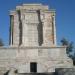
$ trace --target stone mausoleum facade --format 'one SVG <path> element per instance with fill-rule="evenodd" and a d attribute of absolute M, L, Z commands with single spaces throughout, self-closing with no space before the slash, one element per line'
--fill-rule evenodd
<path fill-rule="evenodd" d="M 72 62 L 70 58 L 68 57 L 67 56 L 66 51 L 66 47 L 61 46 L 57 46 L 56 41 L 56 34 L 55 17 L 55 10 L 51 9 L 46 5 L 38 4 L 24 4 L 20 6 L 16 6 L 16 9 L 11 11 L 10 12 L 10 32 L 9 47 L 0 47 L 0 73 L 2 73 L 2 74 L 8 71 L 9 71 L 10 75 L 11 75 L 11 72 L 14 75 L 14 73 L 17 69 L 17 73 L 30 73 L 34 72 L 39 73 L 43 73 L 54 72 L 55 70 L 55 68 L 68 68 L 72 67 Z"/>

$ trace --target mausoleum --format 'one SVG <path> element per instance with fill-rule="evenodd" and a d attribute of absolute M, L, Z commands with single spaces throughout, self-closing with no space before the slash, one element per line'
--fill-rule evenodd
<path fill-rule="evenodd" d="M 16 70 L 18 74 L 21 73 L 32 73 L 34 72 L 39 73 L 43 73 L 54 72 L 55 70 L 55 68 L 70 68 L 74 65 L 72 65 L 72 60 L 68 57 L 67 56 L 66 51 L 66 47 L 64 46 L 58 46 L 56 40 L 56 33 L 55 16 L 55 10 L 53 9 L 48 9 L 50 8 L 46 5 L 38 4 L 24 4 L 20 6 L 16 6 L 16 9 L 10 11 L 10 26 L 9 47 L 0 47 L 0 75 L 8 71 L 10 72 L 8 73 L 14 75 L 14 73 Z"/>

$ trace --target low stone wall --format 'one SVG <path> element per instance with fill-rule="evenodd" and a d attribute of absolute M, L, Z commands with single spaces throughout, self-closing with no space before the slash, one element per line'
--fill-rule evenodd
<path fill-rule="evenodd" d="M 75 68 L 59 68 L 54 70 L 56 71 L 54 72 L 42 73 L 23 73 L 25 74 L 21 73 L 17 74 L 18 75 L 75 75 Z"/>
<path fill-rule="evenodd" d="M 0 75 L 9 75 L 9 72 L 10 74 L 11 75 L 75 75 L 75 68 L 59 68 L 54 70 L 56 71 L 54 72 L 49 72 L 45 73 L 47 72 L 43 73 L 20 73 L 13 71 L 10 72 L 9 70 L 8 71 L 4 73 L 1 71 L 0 70 Z"/>

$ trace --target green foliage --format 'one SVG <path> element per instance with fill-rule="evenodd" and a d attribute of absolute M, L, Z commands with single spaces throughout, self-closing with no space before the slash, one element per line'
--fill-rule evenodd
<path fill-rule="evenodd" d="M 68 46 L 69 43 L 64 37 L 61 41 L 62 46 Z"/>
<path fill-rule="evenodd" d="M 2 39 L 0 39 L 0 46 L 4 46 Z"/>
<path fill-rule="evenodd" d="M 66 54 L 67 53 L 69 57 L 73 58 L 73 55 L 70 55 L 71 52 L 73 52 L 74 46 L 73 47 L 73 42 L 69 42 L 67 39 L 63 38 L 61 41 L 62 46 L 67 46 L 66 50 Z"/>
<path fill-rule="evenodd" d="M 73 47 L 73 42 L 72 42 L 70 43 L 69 43 L 66 50 L 67 52 L 68 53 L 73 51 L 74 45 Z"/>

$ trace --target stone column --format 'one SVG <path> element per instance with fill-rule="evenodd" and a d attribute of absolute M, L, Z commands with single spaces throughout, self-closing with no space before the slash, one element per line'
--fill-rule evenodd
<path fill-rule="evenodd" d="M 13 32 L 14 20 L 14 16 L 12 15 L 10 15 L 10 29 L 9 33 L 10 31 L 9 41 L 9 45 L 11 45 L 12 47 L 13 43 Z"/>
<path fill-rule="evenodd" d="M 52 20 L 53 30 L 52 28 L 53 32 L 53 44 L 56 45 L 56 31 L 55 20 L 55 14 L 52 15 Z"/>
<path fill-rule="evenodd" d="M 25 22 L 25 20 L 23 20 L 23 28 L 22 33 L 23 31 L 22 40 L 22 46 L 24 46 L 28 43 L 26 41 L 27 39 L 27 35 L 26 37 L 27 33 L 27 26 Z"/>
<path fill-rule="evenodd" d="M 53 37 L 52 39 L 53 35 L 53 31 L 52 22 L 53 24 L 52 19 L 51 12 L 47 11 L 49 12 L 46 12 L 44 16 L 45 18 L 44 19 L 43 28 L 43 32 L 44 42 L 43 46 L 52 46 L 53 44 Z"/>

